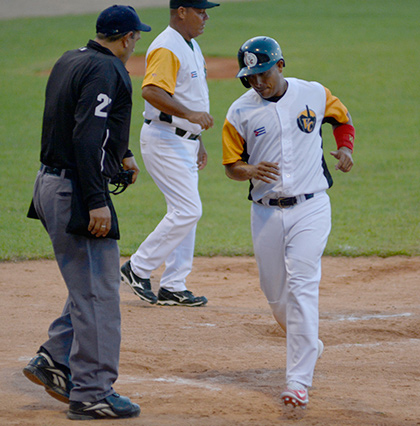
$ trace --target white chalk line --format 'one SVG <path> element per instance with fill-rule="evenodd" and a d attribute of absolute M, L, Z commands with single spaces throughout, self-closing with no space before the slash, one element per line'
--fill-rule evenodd
<path fill-rule="evenodd" d="M 352 343 L 342 344 L 336 345 L 326 346 L 326 349 L 331 348 L 365 348 L 385 346 L 405 346 L 420 345 L 420 339 L 414 338 L 409 339 L 394 341 L 388 341 L 368 343 Z"/>
<path fill-rule="evenodd" d="M 211 391 L 221 391 L 221 388 L 208 383 L 201 380 L 185 379 L 178 377 L 171 377 L 149 378 L 144 378 L 132 376 L 124 375 L 120 375 L 118 381 L 121 383 L 133 383 L 152 382 L 156 382 L 173 384 L 183 386 L 189 386 L 201 388 L 204 388 Z"/>
<path fill-rule="evenodd" d="M 319 320 L 322 321 L 334 322 L 343 321 L 361 321 L 379 319 L 386 319 L 393 318 L 408 317 L 414 315 L 411 313 L 406 312 L 408 313 L 392 314 L 374 314 L 358 316 L 348 315 L 339 315 L 333 318 L 321 319 Z"/>
<path fill-rule="evenodd" d="M 393 314 L 370 314 L 358 316 L 350 315 L 336 315 L 332 318 L 319 319 L 321 321 L 335 322 L 344 321 L 362 321 L 380 319 L 384 319 L 409 317 L 415 314 L 408 312 L 403 313 Z M 196 327 L 217 327 L 217 324 L 209 323 L 195 323 L 181 327 L 183 329 L 188 329 Z"/>
<path fill-rule="evenodd" d="M 216 324 L 208 323 L 195 323 L 190 325 L 184 326 L 182 326 L 181 329 L 189 329 L 197 327 L 214 327 L 218 326 Z"/>

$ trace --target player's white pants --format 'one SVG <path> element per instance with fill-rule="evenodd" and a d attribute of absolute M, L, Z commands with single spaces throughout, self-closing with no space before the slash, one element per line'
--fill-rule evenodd
<path fill-rule="evenodd" d="M 317 357 L 319 316 L 318 309 L 318 296 L 321 273 L 321 257 L 326 245 L 331 226 L 331 212 L 329 198 L 325 192 L 320 192 L 312 198 L 290 208 L 268 207 L 255 203 L 251 206 L 251 226 L 255 255 L 259 270 L 260 284 L 277 321 L 287 333 L 287 359 L 286 382 L 295 381 L 311 387 Z"/>
<path fill-rule="evenodd" d="M 197 157 L 199 145 L 199 140 L 190 140 L 178 137 L 168 125 L 153 124 L 143 124 L 140 140 L 141 152 L 146 169 L 165 197 L 167 205 L 167 213 L 155 229 L 140 246 L 135 254 L 131 258 L 132 269 L 139 276 L 143 278 L 149 278 L 152 272 L 165 262 L 166 267 L 161 279 L 160 285 L 170 291 L 181 291 L 186 290 L 185 282 L 187 275 L 191 272 L 194 252 L 196 226 L 202 214 L 202 206 L 198 190 L 198 176 Z"/>

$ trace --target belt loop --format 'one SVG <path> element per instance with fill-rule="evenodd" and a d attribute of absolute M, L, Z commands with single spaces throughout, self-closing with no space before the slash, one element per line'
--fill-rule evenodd
<path fill-rule="evenodd" d="M 197 140 L 200 136 L 202 134 L 193 134 L 190 132 L 177 127 L 170 126 L 170 127 L 174 132 L 176 135 L 186 139 L 193 140 Z M 144 123 L 148 125 L 152 124 L 152 120 L 148 119 L 144 119 Z"/>
<path fill-rule="evenodd" d="M 187 133 L 188 132 L 184 130 L 177 127 L 175 129 L 175 133 L 177 136 L 184 137 Z"/>

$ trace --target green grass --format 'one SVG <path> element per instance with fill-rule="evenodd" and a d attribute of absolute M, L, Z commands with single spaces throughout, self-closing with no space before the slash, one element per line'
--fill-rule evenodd
<path fill-rule="evenodd" d="M 311 1 L 261 0 L 241 3 L 225 3 L 211 10 L 205 33 L 198 40 L 205 55 L 233 57 L 242 43 L 254 35 L 268 35 L 278 40 L 282 47 L 286 62 L 285 75 L 318 81 L 331 89 L 350 109 L 356 128 L 355 166 L 349 175 L 333 171 L 335 160 L 328 154 L 335 144 L 328 124 L 323 129 L 326 158 L 335 182 L 329 193 L 333 208 L 333 226 L 326 251 L 327 255 L 420 255 L 420 228 L 419 221 L 420 193 L 419 104 L 420 32 L 418 21 L 420 1 L 407 0 L 398 3 L 388 0 Z M 93 35 L 96 15 L 45 18 L 31 18 L 0 21 L 0 260 L 53 257 L 50 241 L 40 223 L 26 218 L 35 175 L 38 167 L 43 100 L 47 77 L 45 73 L 64 51 L 84 45 Z M 197 227 L 196 255 L 237 255 L 252 254 L 249 220 L 248 183 L 228 180 L 221 165 L 221 128 L 229 105 L 245 90 L 237 80 L 209 81 L 212 114 L 215 118 L 215 127 L 205 134 L 204 139 L 209 155 L 209 165 L 200 174 L 200 188 L 203 205 L 203 217 Z M 165 213 L 164 199 L 143 168 L 139 183 L 114 199 L 119 214 L 122 236 L 120 246 L 123 256 L 132 253 Z M 140 10 L 141 19 L 153 27 L 152 33 L 143 33 L 135 54 L 144 54 L 151 41 L 168 24 L 168 11 L 164 8 Z M 139 163 L 141 159 L 138 142 L 143 104 L 140 93 L 141 80 L 133 77 L 134 105 L 130 144 Z"/>

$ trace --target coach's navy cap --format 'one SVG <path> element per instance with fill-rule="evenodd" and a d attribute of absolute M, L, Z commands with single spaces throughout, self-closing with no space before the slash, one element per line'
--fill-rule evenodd
<path fill-rule="evenodd" d="M 220 4 L 207 1 L 208 0 L 170 0 L 170 8 L 172 9 L 176 9 L 181 6 L 186 7 L 191 7 L 199 9 L 206 9 L 216 7 L 216 6 L 220 6 Z"/>
<path fill-rule="evenodd" d="M 132 31 L 142 31 L 147 32 L 151 31 L 151 27 L 141 22 L 139 17 L 135 10 L 130 6 L 114 5 L 101 12 L 97 20 L 96 27 L 97 33 L 101 33 L 107 36 L 122 34 Z"/>

